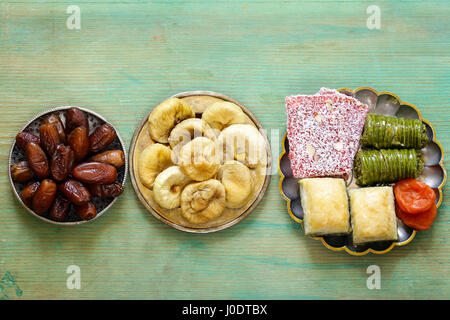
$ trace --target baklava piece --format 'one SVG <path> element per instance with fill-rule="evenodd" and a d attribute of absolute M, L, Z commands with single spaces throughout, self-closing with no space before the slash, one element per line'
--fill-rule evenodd
<path fill-rule="evenodd" d="M 334 235 L 341 235 L 350 233 L 351 231 L 346 185 L 343 179 L 335 178 L 307 178 L 299 181 L 300 187 L 300 197 L 304 215 L 303 218 L 305 234 L 311 236 Z"/>
<path fill-rule="evenodd" d="M 351 213 L 351 217 L 353 233 L 353 241 L 354 245 L 358 245 L 370 242 L 381 241 L 392 241 L 398 239 L 397 230 L 397 223 L 395 211 L 394 195 L 392 187 L 372 187 L 349 190 Z"/>

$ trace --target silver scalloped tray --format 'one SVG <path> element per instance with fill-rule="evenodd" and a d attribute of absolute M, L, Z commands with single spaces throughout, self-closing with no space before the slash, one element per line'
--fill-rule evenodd
<path fill-rule="evenodd" d="M 388 92 L 380 92 L 368 87 L 362 87 L 355 90 L 347 89 L 339 89 L 340 92 L 354 97 L 363 103 L 367 104 L 370 108 L 370 112 L 390 116 L 419 119 L 425 124 L 429 140 L 425 148 L 421 149 L 424 155 L 425 166 L 419 178 L 417 178 L 432 187 L 436 194 L 436 204 L 439 208 L 443 198 L 442 189 L 446 181 L 447 174 L 443 164 L 444 155 L 444 151 L 441 145 L 436 139 L 436 134 L 434 128 L 431 123 L 421 117 L 420 111 L 413 105 L 402 101 L 395 94 Z M 396 246 L 403 246 L 409 243 L 414 239 L 416 232 L 415 230 L 405 225 L 398 218 L 398 233 L 399 239 L 396 241 L 386 241 L 378 242 L 357 246 L 353 245 L 351 235 L 343 236 L 334 236 L 312 237 L 321 241 L 328 248 L 335 251 L 340 251 L 344 250 L 348 253 L 354 255 L 364 255 L 370 252 L 378 254 L 386 253 Z M 293 220 L 299 223 L 303 223 L 303 212 L 300 201 L 298 179 L 293 177 L 288 155 L 289 149 L 289 144 L 285 133 L 282 144 L 283 150 L 279 158 L 279 171 L 280 177 L 279 188 L 280 192 L 287 202 L 287 208 L 290 215 Z M 349 189 L 357 187 L 351 175 L 346 182 Z"/>

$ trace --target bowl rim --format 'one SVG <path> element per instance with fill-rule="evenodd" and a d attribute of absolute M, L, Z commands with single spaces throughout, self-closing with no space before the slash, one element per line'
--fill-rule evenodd
<path fill-rule="evenodd" d="M 437 188 L 439 192 L 439 200 L 436 205 L 438 209 L 443 200 L 443 193 L 442 189 L 446 182 L 447 174 L 444 164 L 444 150 L 441 144 L 437 140 L 435 128 L 429 121 L 423 118 L 418 108 L 414 105 L 403 101 L 394 93 L 387 91 L 383 91 L 379 92 L 371 87 L 364 86 L 353 90 L 346 88 L 336 89 L 340 92 L 348 92 L 353 94 L 353 95 L 362 90 L 367 90 L 373 92 L 378 97 L 385 94 L 393 96 L 398 101 L 400 105 L 406 105 L 413 108 L 417 112 L 419 119 L 429 125 L 432 130 L 433 134 L 431 141 L 435 143 L 441 149 L 441 158 L 438 164 L 442 169 L 444 174 L 443 181 Z M 353 256 L 362 256 L 369 253 L 378 254 L 383 254 L 390 251 L 397 246 L 404 246 L 411 242 L 415 237 L 417 232 L 414 228 L 411 235 L 407 240 L 400 242 L 393 242 L 388 248 L 379 251 L 371 248 L 369 248 L 361 252 L 352 251 L 347 245 L 340 247 L 335 247 L 331 246 L 325 241 L 323 236 L 313 236 L 312 239 L 319 240 L 323 243 L 324 246 L 333 251 L 341 251 L 343 250 Z M 282 158 L 286 153 L 285 143 L 287 138 L 287 133 L 285 133 L 282 139 L 282 151 L 278 158 L 278 171 L 280 178 L 278 187 L 280 193 L 287 203 L 287 209 L 290 216 L 294 221 L 303 225 L 303 220 L 296 217 L 291 210 L 291 200 L 283 192 L 282 186 L 285 176 L 281 170 L 281 162 Z"/>
<path fill-rule="evenodd" d="M 12 157 L 13 151 L 16 144 L 16 136 L 14 136 L 10 149 L 8 160 L 8 173 L 10 184 L 14 194 L 23 207 L 30 213 L 37 218 L 51 224 L 63 226 L 71 226 L 84 224 L 95 220 L 101 216 L 116 202 L 118 197 L 113 198 L 109 204 L 92 219 L 69 222 L 61 222 L 52 220 L 37 214 L 25 204 L 16 189 L 11 175 Z M 127 178 L 128 166 L 128 161 L 127 150 L 123 141 L 118 131 L 112 123 L 111 123 L 105 118 L 96 112 L 86 108 L 77 106 L 60 106 L 51 108 L 36 115 L 23 126 L 18 133 L 22 132 L 36 120 L 50 113 L 60 111 L 64 111 L 74 107 L 88 113 L 111 125 L 115 129 L 117 137 L 121 145 L 121 148 L 124 153 L 125 164 L 124 165 L 124 174 L 123 181 L 121 181 L 122 186 L 125 187 Z"/>
<path fill-rule="evenodd" d="M 142 194 L 138 186 L 134 171 L 134 155 L 138 139 L 143 127 L 146 123 L 151 112 L 158 105 L 155 105 L 147 112 L 138 125 L 134 133 L 130 144 L 129 155 L 129 164 L 130 178 L 134 190 L 139 199 L 146 209 L 156 218 L 166 224 L 178 230 L 190 233 L 211 233 L 226 229 L 238 223 L 248 216 L 257 206 L 262 199 L 270 183 L 272 167 L 272 153 L 270 144 L 267 136 L 265 132 L 261 133 L 266 142 L 267 147 L 267 157 L 266 176 L 261 189 L 255 199 L 249 207 L 237 217 L 219 226 L 204 228 L 197 228 L 187 227 L 173 222 L 157 212 L 157 210 L 153 209 Z M 217 92 L 205 90 L 194 90 L 192 91 L 186 91 L 175 94 L 161 101 L 171 98 L 183 98 L 191 96 L 210 96 L 234 103 L 240 107 L 259 129 L 264 129 L 260 122 L 249 109 L 237 101 L 223 94 Z"/>

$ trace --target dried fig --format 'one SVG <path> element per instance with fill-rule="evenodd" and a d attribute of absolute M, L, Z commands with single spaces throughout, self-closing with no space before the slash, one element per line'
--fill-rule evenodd
<path fill-rule="evenodd" d="M 217 218 L 222 214 L 225 208 L 225 202 L 226 204 L 225 196 L 226 192 L 224 186 L 217 180 L 211 179 L 209 180 L 190 184 L 184 188 L 181 194 L 181 215 L 190 222 L 196 224 L 205 223 Z"/>
<path fill-rule="evenodd" d="M 187 118 L 194 118 L 195 114 L 191 107 L 187 102 L 177 98 L 169 98 L 153 109 L 148 118 L 148 128 L 151 139 L 161 143 L 168 143 L 169 134 L 176 125 Z"/>

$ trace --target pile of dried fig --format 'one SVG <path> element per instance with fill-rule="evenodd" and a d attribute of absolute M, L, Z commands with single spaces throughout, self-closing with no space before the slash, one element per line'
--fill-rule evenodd
<path fill-rule="evenodd" d="M 148 118 L 148 132 L 152 142 L 142 150 L 138 162 L 138 170 L 139 178 L 144 187 L 152 190 L 153 200 L 162 208 L 170 210 L 180 208 L 181 216 L 190 223 L 195 224 L 207 223 L 221 216 L 226 208 L 233 209 L 243 208 L 247 203 L 255 187 L 256 173 L 255 167 L 267 167 L 267 149 L 265 140 L 252 121 L 237 104 L 225 101 L 215 102 L 203 110 L 200 116 L 187 101 L 176 98 L 169 98 L 153 109 Z"/>
<path fill-rule="evenodd" d="M 72 205 L 80 219 L 89 220 L 97 216 L 97 207 L 92 203 L 93 197 L 106 198 L 113 198 L 119 196 L 123 191 L 123 185 L 116 180 L 118 176 L 117 169 L 125 165 L 125 158 L 122 150 L 104 150 L 116 139 L 116 133 L 113 127 L 107 123 L 97 127 L 89 136 L 89 124 L 87 116 L 82 110 L 73 107 L 67 110 L 65 125 L 56 112 L 47 117 L 39 129 L 39 136 L 26 132 L 20 132 L 16 137 L 16 143 L 25 153 L 26 160 L 15 163 L 11 168 L 11 175 L 13 180 L 19 183 L 27 184 L 21 193 L 22 201 L 37 214 L 59 222 L 67 221 Z"/>

